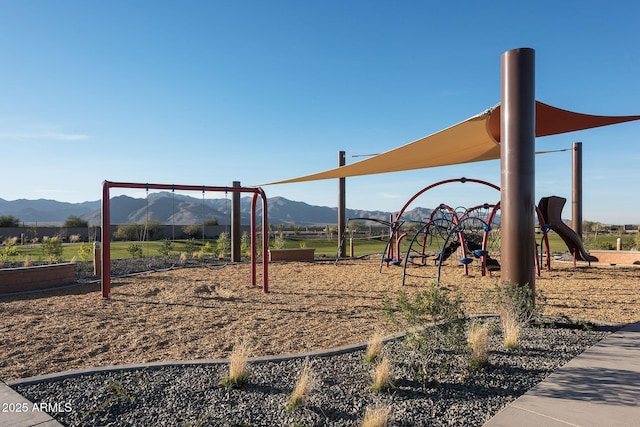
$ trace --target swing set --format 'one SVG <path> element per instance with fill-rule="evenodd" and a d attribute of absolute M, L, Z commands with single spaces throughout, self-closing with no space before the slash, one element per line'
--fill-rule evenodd
<path fill-rule="evenodd" d="M 249 193 L 253 194 L 251 209 L 251 267 L 252 287 L 257 285 L 257 246 L 256 231 L 257 201 L 259 196 L 262 200 L 262 292 L 268 292 L 268 247 L 269 234 L 266 193 L 259 187 L 226 187 L 164 184 L 112 182 L 104 180 L 102 186 L 102 199 L 101 238 L 102 244 L 101 257 L 102 265 L 101 288 L 103 298 L 109 298 L 111 286 L 111 270 L 110 241 L 111 237 L 110 210 L 110 188 L 146 189 L 148 194 L 149 189 L 159 190 L 202 191 L 204 200 L 205 191 L 214 192 Z"/>

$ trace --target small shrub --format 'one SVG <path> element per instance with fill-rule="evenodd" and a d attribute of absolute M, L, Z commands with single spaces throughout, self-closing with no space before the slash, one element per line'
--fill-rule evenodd
<path fill-rule="evenodd" d="M 62 243 L 62 239 L 58 236 L 48 237 L 44 236 L 41 244 L 41 248 L 44 255 L 49 257 L 51 263 L 58 262 L 62 260 L 63 250 Z"/>
<path fill-rule="evenodd" d="M 216 249 L 213 244 L 209 241 L 207 241 L 203 247 L 202 250 L 202 252 L 207 253 L 214 253 Z"/>
<path fill-rule="evenodd" d="M 142 245 L 135 243 L 133 243 L 128 246 L 127 250 L 133 258 L 140 257 L 142 257 L 143 253 Z"/>
<path fill-rule="evenodd" d="M 82 243 L 79 248 L 77 254 L 79 258 L 83 261 L 88 261 L 92 259 L 93 254 L 93 250 L 92 246 L 88 244 Z"/>
<path fill-rule="evenodd" d="M 377 406 L 375 407 L 368 407 L 365 412 L 364 418 L 361 425 L 363 427 L 386 427 L 390 424 L 391 420 L 391 406 Z"/>
<path fill-rule="evenodd" d="M 434 379 L 434 375 L 451 370 L 457 361 L 465 357 L 466 343 L 466 337 L 465 330 L 466 322 L 462 308 L 462 299 L 460 295 L 451 296 L 434 282 L 428 289 L 418 292 L 413 301 L 402 291 L 398 291 L 398 298 L 394 301 L 385 296 L 384 301 L 385 310 L 391 321 L 407 331 L 404 342 L 408 350 L 408 361 L 414 373 L 414 378 L 424 384 L 430 384 Z"/>
<path fill-rule="evenodd" d="M 373 383 L 371 387 L 371 390 L 376 393 L 385 392 L 389 390 L 393 387 L 393 375 L 391 367 L 389 360 L 385 357 L 377 364 L 374 373 Z"/>
<path fill-rule="evenodd" d="M 283 249 L 285 246 L 285 240 L 282 234 L 279 234 L 274 240 L 273 244 L 272 245 L 273 249 L 279 250 L 277 249 Z"/>
<path fill-rule="evenodd" d="M 528 324 L 540 318 L 544 310 L 546 299 L 540 291 L 534 293 L 528 285 L 521 286 L 504 283 L 496 282 L 494 289 L 486 290 L 483 297 L 484 301 L 490 305 L 493 310 L 495 310 L 502 315 L 506 313 L 521 325 Z"/>
<path fill-rule="evenodd" d="M 5 260 L 10 257 L 13 257 L 18 255 L 18 250 L 14 242 L 10 239 L 4 242 L 3 242 L 5 246 L 4 247 L 0 253 L 0 257 Z"/>
<path fill-rule="evenodd" d="M 314 380 L 313 373 L 310 366 L 309 359 L 305 359 L 300 375 L 292 392 L 286 404 L 286 408 L 287 412 L 291 412 L 297 408 L 305 404 L 314 386 Z"/>
<path fill-rule="evenodd" d="M 230 237 L 229 233 L 225 232 L 221 232 L 217 240 L 216 245 L 217 252 L 223 256 L 223 258 L 225 254 L 229 252 L 231 245 Z"/>
<path fill-rule="evenodd" d="M 486 323 L 482 324 L 477 322 L 476 323 L 472 323 L 468 330 L 467 337 L 467 341 L 471 351 L 471 355 L 469 361 L 469 366 L 472 371 L 478 369 L 485 367 L 489 364 L 489 327 Z"/>
<path fill-rule="evenodd" d="M 240 244 L 241 242 L 241 252 L 246 254 L 250 254 L 251 244 L 251 238 L 249 233 L 245 231 L 241 234 L 241 239 Z"/>
<path fill-rule="evenodd" d="M 382 334 L 376 331 L 369 340 L 364 358 L 364 362 L 367 364 L 373 363 L 379 358 L 383 348 L 383 338 Z"/>
<path fill-rule="evenodd" d="M 196 245 L 194 239 L 190 239 L 185 242 L 182 250 L 187 253 L 193 253 L 197 251 Z"/>
<path fill-rule="evenodd" d="M 174 243 L 167 239 L 163 239 L 162 243 L 158 249 L 158 253 L 163 256 L 169 256 L 170 252 L 174 249 Z"/>
<path fill-rule="evenodd" d="M 228 388 L 240 388 L 247 384 L 249 378 L 248 359 L 250 352 L 250 347 L 244 340 L 243 342 L 236 344 L 233 349 L 229 358 L 229 375 L 222 380 L 222 385 Z"/>

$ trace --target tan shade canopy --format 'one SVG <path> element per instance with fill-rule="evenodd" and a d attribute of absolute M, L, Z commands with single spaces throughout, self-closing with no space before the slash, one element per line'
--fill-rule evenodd
<path fill-rule="evenodd" d="M 358 162 L 322 172 L 295 178 L 269 183 L 264 185 L 279 184 L 346 177 L 427 168 L 496 159 L 500 159 L 500 105 L 448 128 L 405 145 Z M 560 109 L 540 102 L 536 102 L 536 137 L 546 136 L 587 129 L 640 119 L 640 116 L 599 116 L 583 114 Z"/>

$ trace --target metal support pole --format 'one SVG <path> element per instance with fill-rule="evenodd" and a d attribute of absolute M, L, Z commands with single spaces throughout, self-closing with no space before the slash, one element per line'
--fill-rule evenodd
<path fill-rule="evenodd" d="M 583 230 L 582 225 L 583 221 L 582 210 L 582 142 L 573 142 L 572 161 L 572 228 L 582 239 Z"/>
<path fill-rule="evenodd" d="M 241 262 L 241 195 L 239 192 L 232 192 L 231 233 L 231 262 Z M 241 187 L 240 181 L 233 181 L 232 185 L 235 189 Z"/>
<path fill-rule="evenodd" d="M 515 286 L 528 286 L 535 291 L 535 231 L 534 227 L 535 189 L 535 50 L 527 48 L 521 48 L 505 52 L 501 58 L 501 235 L 502 281 Z"/>
<path fill-rule="evenodd" d="M 339 187 L 338 210 L 338 244 L 339 246 L 343 241 L 344 234 L 346 231 L 346 178 L 339 178 Z M 345 151 L 339 151 L 338 162 L 339 160 L 339 166 L 345 166 Z M 346 257 L 346 248 L 343 244 L 339 249 L 340 249 L 339 257 Z"/>
<path fill-rule="evenodd" d="M 102 191 L 103 191 L 101 205 L 102 209 L 101 222 L 102 265 L 101 288 L 103 298 L 108 298 L 110 293 L 111 276 L 110 241 L 110 184 L 107 180 L 103 182 Z"/>

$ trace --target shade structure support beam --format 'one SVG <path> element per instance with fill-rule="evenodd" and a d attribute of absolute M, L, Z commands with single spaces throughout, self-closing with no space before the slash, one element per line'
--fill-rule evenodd
<path fill-rule="evenodd" d="M 527 48 L 520 48 L 505 52 L 501 58 L 501 145 L 500 149 L 501 167 L 501 239 L 502 281 L 515 286 L 530 286 L 533 295 L 535 291 L 535 229 L 534 225 L 535 197 L 535 50 Z"/>
<path fill-rule="evenodd" d="M 346 179 L 344 178 L 339 178 L 338 199 L 338 229 L 337 233 L 338 243 L 339 257 L 342 258 L 346 257 L 346 247 L 342 244 L 346 230 Z M 338 160 L 339 167 L 346 165 L 345 158 L 345 151 L 339 151 Z"/>
<path fill-rule="evenodd" d="M 582 192 L 583 191 L 582 178 L 583 173 L 582 170 L 582 142 L 573 142 L 572 159 L 572 228 L 582 239 L 583 231 Z"/>

